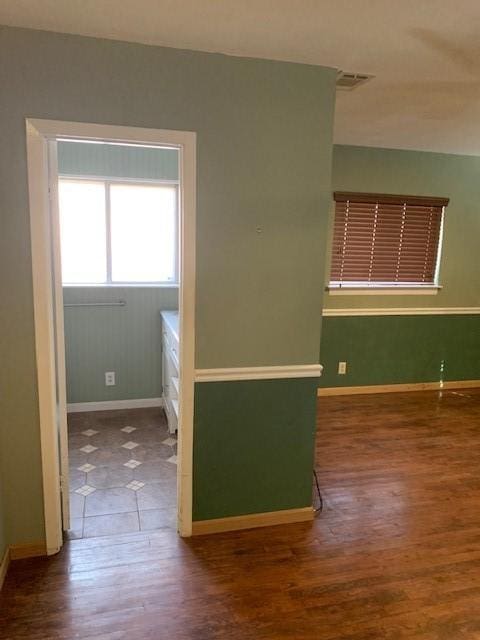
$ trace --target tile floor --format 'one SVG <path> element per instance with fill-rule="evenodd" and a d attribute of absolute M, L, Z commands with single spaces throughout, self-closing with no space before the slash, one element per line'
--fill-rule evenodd
<path fill-rule="evenodd" d="M 177 440 L 169 434 L 164 411 L 159 408 L 68 414 L 70 478 L 70 495 L 71 527 L 68 538 L 92 537 L 176 527 L 176 467 Z"/>

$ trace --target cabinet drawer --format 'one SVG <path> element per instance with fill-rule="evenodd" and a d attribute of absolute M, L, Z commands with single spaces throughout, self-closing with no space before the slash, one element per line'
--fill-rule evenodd
<path fill-rule="evenodd" d="M 178 352 L 179 347 L 178 340 L 175 333 L 171 330 L 169 326 L 165 323 L 164 326 L 164 334 L 167 338 L 170 345 L 170 346 Z"/>
<path fill-rule="evenodd" d="M 179 395 L 179 380 L 178 376 L 172 376 L 171 379 L 171 393 L 172 397 L 174 397 L 178 399 Z"/>
<path fill-rule="evenodd" d="M 174 314 L 165 311 L 165 318 L 162 314 L 162 378 L 164 407 L 167 418 L 170 434 L 178 430 L 179 400 L 180 395 L 179 390 L 180 365 L 179 358 L 179 342 L 177 333 L 178 321 Z"/>
<path fill-rule="evenodd" d="M 175 410 L 174 402 L 168 397 L 164 397 L 164 407 L 167 418 L 168 425 L 170 433 L 174 433 L 178 428 L 178 416 L 176 411 Z M 177 405 L 178 408 L 178 402 Z"/>
<path fill-rule="evenodd" d="M 179 376 L 179 362 L 176 356 L 175 352 L 166 345 L 164 345 L 164 356 L 165 364 L 167 368 L 166 375 L 168 377 L 174 376 L 178 378 Z"/>
<path fill-rule="evenodd" d="M 178 344 L 172 343 L 171 336 L 164 333 L 162 347 L 164 353 L 170 358 L 174 365 L 176 369 L 178 375 L 179 367 L 179 355 Z"/>

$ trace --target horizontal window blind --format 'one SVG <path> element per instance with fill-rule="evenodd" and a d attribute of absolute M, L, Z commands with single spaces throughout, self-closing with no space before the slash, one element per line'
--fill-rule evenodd
<path fill-rule="evenodd" d="M 373 284 L 434 284 L 443 211 L 449 199 L 336 192 L 333 197 L 336 201 L 330 284 L 340 286 L 344 283 Z"/>

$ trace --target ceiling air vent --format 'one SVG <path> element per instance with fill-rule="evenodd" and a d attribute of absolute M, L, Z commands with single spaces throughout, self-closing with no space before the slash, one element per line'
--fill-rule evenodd
<path fill-rule="evenodd" d="M 340 89 L 347 90 L 352 90 L 357 87 L 373 78 L 374 76 L 365 74 L 353 73 L 340 71 L 337 76 L 336 86 Z"/>

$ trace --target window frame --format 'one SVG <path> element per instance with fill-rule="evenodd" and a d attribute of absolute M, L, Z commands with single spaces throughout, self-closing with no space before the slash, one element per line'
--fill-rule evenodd
<path fill-rule="evenodd" d="M 330 240 L 329 271 L 328 285 L 324 288 L 331 295 L 435 295 L 442 289 L 439 278 L 442 253 L 445 215 L 445 209 L 449 203 L 449 198 L 371 193 L 365 192 L 348 192 L 334 191 L 333 196 L 334 208 L 332 222 L 332 232 Z M 438 206 L 442 208 L 436 258 L 435 273 L 433 281 L 428 283 L 408 282 L 356 281 L 339 281 L 331 280 L 333 237 L 337 203 L 348 200 L 357 203 L 371 203 L 375 201 L 385 204 L 397 204 L 406 203 L 410 205 L 431 206 Z"/>
<path fill-rule="evenodd" d="M 62 180 L 80 182 L 102 182 L 105 186 L 105 214 L 106 248 L 106 281 L 100 282 L 69 283 L 62 280 L 62 287 L 130 287 L 177 288 L 179 284 L 179 188 L 180 184 L 179 180 L 146 179 L 76 174 L 75 175 L 58 173 L 58 183 Z M 160 186 L 174 186 L 176 203 L 175 210 L 174 255 L 174 263 L 175 267 L 173 280 L 159 281 L 121 281 L 112 279 L 111 223 L 110 187 L 112 184 L 119 185 Z"/>

